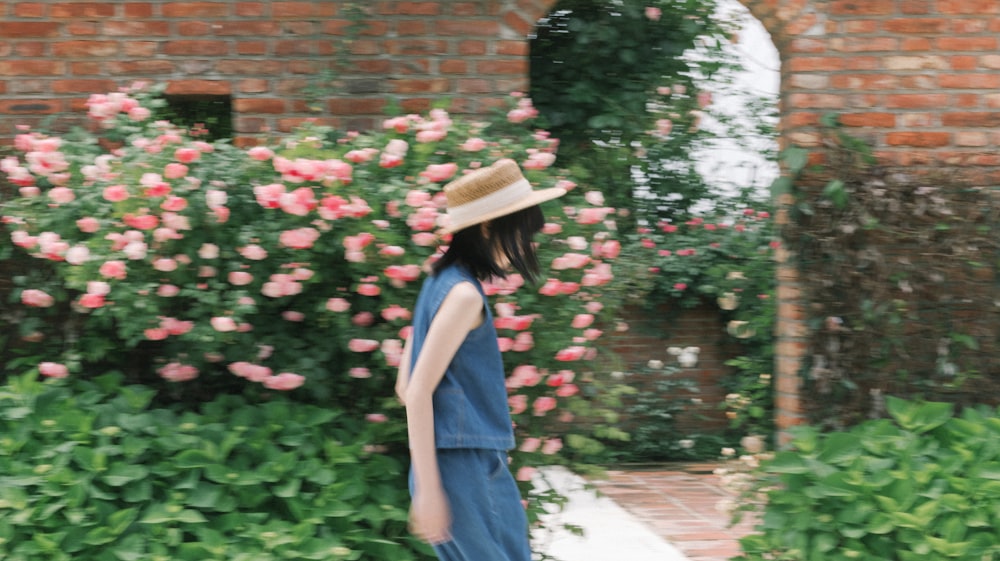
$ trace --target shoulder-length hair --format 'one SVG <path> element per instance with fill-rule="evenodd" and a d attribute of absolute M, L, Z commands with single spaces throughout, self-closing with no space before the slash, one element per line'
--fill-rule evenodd
<path fill-rule="evenodd" d="M 508 270 L 498 262 L 498 255 L 506 256 L 510 266 L 529 281 L 535 281 L 539 275 L 540 267 L 532 237 L 544 227 L 544 216 L 539 206 L 535 205 L 488 221 L 485 228 L 488 233 L 483 233 L 483 224 L 476 224 L 455 232 L 445 254 L 432 265 L 435 273 L 454 263 L 459 263 L 465 266 L 473 276 L 480 280 L 486 280 L 492 278 L 506 278 Z"/>

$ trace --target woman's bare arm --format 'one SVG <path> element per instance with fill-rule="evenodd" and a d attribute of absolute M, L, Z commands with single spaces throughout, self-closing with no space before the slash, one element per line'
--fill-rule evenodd
<path fill-rule="evenodd" d="M 431 543 L 441 543 L 450 539 L 450 510 L 442 484 L 436 453 L 432 395 L 467 333 L 483 322 L 483 298 L 470 282 L 461 282 L 451 289 L 433 319 L 405 390 L 404 399 L 407 415 L 409 441 L 415 488 L 410 517 L 412 531 L 420 538 Z"/>

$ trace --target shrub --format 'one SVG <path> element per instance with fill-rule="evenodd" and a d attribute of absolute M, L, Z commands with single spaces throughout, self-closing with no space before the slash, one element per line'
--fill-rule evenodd
<path fill-rule="evenodd" d="M 430 550 L 406 534 L 408 491 L 400 484 L 406 465 L 383 452 L 382 442 L 401 439 L 398 424 L 366 422 L 329 408 L 297 404 L 283 395 L 266 404 L 250 404 L 237 396 L 222 396 L 200 405 L 197 411 L 150 407 L 154 391 L 141 386 L 122 385 L 120 376 L 100 376 L 91 382 L 39 381 L 32 375 L 10 378 L 0 391 L 0 557 L 11 561 L 188 560 L 312 559 L 317 560 L 428 559 Z"/>
<path fill-rule="evenodd" d="M 619 252 L 614 213 L 598 190 L 579 188 L 553 165 L 558 141 L 532 124 L 537 114 L 528 98 L 513 95 L 507 112 L 491 122 L 453 119 L 442 109 L 387 119 L 382 130 L 363 134 L 306 126 L 267 145 L 243 150 L 222 141 L 209 143 L 151 115 L 162 103 L 153 90 L 134 88 L 90 99 L 88 111 L 104 134 L 101 139 L 83 130 L 65 138 L 27 131 L 16 138 L 17 155 L 3 158 L 0 168 L 21 195 L 4 203 L 4 220 L 15 246 L 51 268 L 50 275 L 38 269 L 16 277 L 12 318 L 27 349 L 24 357 L 5 362 L 8 373 L 34 371 L 50 377 L 87 377 L 113 368 L 126 371 L 127 380 L 160 389 L 158 403 L 213 401 L 220 393 L 243 393 L 250 403 L 266 402 L 284 390 L 296 401 L 321 404 L 354 419 L 385 416 L 398 431 L 403 410 L 388 399 L 423 270 L 446 239 L 435 234 L 444 221 L 442 185 L 463 172 L 506 156 L 520 162 L 528 179 L 542 187 L 560 185 L 572 190 L 560 202 L 545 206 L 548 221 L 538 240 L 544 280 L 541 286 L 526 286 L 519 274 L 485 287 L 495 304 L 497 328 L 509 375 L 510 402 L 521 439 L 528 442 L 512 463 L 527 496 L 533 465 L 556 462 L 564 439 L 552 429 L 558 419 L 562 430 L 577 412 L 590 412 L 588 384 L 596 379 L 588 360 L 596 356 L 605 318 L 616 310 L 612 265 Z M 529 515 L 534 519 L 546 497 L 531 496 Z M 579 434 L 570 442 L 591 447 L 593 441 Z"/>
<path fill-rule="evenodd" d="M 846 432 L 820 434 L 816 428 L 798 428 L 790 444 L 793 450 L 783 451 L 761 465 L 760 474 L 764 476 L 757 487 L 766 489 L 766 503 L 757 533 L 741 539 L 744 560 L 844 561 L 854 559 L 913 561 L 928 559 L 950 559 L 972 561 L 997 558 L 1000 553 L 1000 515 L 996 507 L 1000 502 L 1000 411 L 969 407 L 956 417 L 951 404 L 935 402 L 914 402 L 888 397 L 887 408 L 893 418 L 865 422 Z"/>

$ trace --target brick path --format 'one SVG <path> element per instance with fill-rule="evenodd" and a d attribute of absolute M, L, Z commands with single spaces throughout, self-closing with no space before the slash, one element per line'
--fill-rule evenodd
<path fill-rule="evenodd" d="M 600 492 L 611 499 L 642 521 L 689 557 L 691 561 L 725 561 L 739 554 L 738 538 L 752 532 L 753 522 L 745 520 L 735 527 L 729 527 L 729 517 L 715 508 L 720 500 L 732 496 L 720 486 L 718 476 L 714 475 L 715 464 L 689 464 L 667 464 L 649 467 L 609 470 L 603 480 L 592 480 Z"/>

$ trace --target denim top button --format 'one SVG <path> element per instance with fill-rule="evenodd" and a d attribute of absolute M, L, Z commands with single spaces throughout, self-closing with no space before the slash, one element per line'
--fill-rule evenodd
<path fill-rule="evenodd" d="M 508 450 L 514 448 L 514 439 L 506 392 L 504 366 L 497 342 L 497 335 L 487 298 L 479 281 L 460 265 L 452 265 L 425 279 L 415 306 L 411 339 L 411 373 L 420 353 L 429 327 L 445 297 L 458 282 L 470 281 L 482 295 L 486 321 L 468 333 L 449 365 L 433 396 L 435 440 L 437 448 L 475 448 L 499 450 Z"/>

